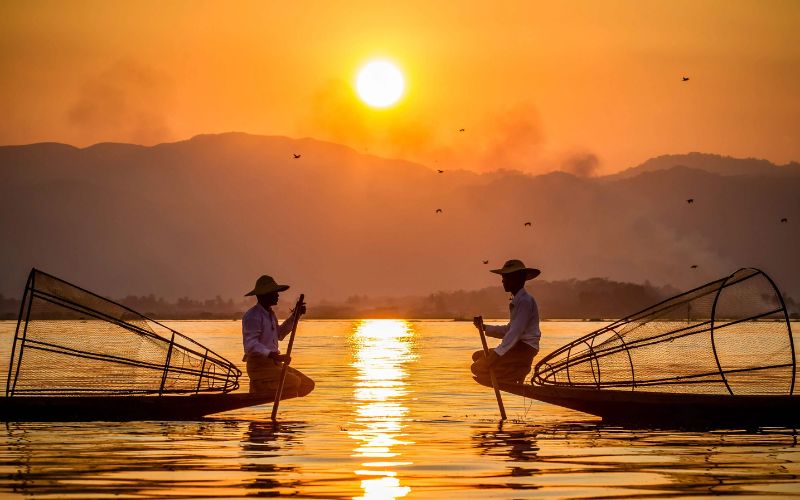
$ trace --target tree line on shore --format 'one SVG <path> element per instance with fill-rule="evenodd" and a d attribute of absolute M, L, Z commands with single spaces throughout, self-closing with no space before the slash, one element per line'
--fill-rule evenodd
<path fill-rule="evenodd" d="M 476 290 L 440 291 L 424 296 L 392 297 L 372 297 L 365 295 L 354 295 L 341 302 L 308 299 L 308 319 L 398 318 L 435 319 L 469 319 L 476 315 L 492 318 L 508 317 L 509 295 L 498 286 Z M 536 297 L 542 319 L 614 319 L 626 316 L 680 292 L 673 287 L 619 282 L 603 278 L 594 278 L 586 280 L 534 281 L 529 283 L 527 288 Z M 118 300 L 121 304 L 154 319 L 240 319 L 242 315 L 254 302 L 253 298 L 227 299 L 217 296 L 213 299 L 199 300 L 183 297 L 173 301 L 151 294 L 144 296 L 130 295 Z M 15 320 L 19 314 L 20 300 L 13 298 L 7 298 L 0 294 L 0 319 Z M 294 299 L 291 294 L 285 294 L 276 311 L 281 318 L 288 315 Z M 800 320 L 800 305 L 790 298 L 785 297 L 792 318 Z"/>

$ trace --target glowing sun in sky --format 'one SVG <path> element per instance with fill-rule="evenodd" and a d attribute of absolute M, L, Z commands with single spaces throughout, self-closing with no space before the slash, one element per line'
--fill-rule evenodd
<path fill-rule="evenodd" d="M 384 108 L 395 104 L 403 95 L 405 84 L 403 75 L 396 65 L 384 60 L 376 60 L 366 64 L 359 70 L 356 80 L 356 88 L 358 96 L 368 105 L 377 108 Z"/>

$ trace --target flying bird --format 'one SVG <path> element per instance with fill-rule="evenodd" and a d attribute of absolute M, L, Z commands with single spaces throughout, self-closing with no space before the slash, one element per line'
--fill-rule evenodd
<path fill-rule="evenodd" d="M 526 222 L 525 221 L 524 226 L 529 227 L 531 226 L 531 222 Z"/>
<path fill-rule="evenodd" d="M 699 268 L 698 267 L 698 265 L 694 264 L 696 265 L 693 265 L 689 266 L 693 269 Z"/>
<path fill-rule="evenodd" d="M 694 201 L 694 199 L 692 198 L 690 198 L 686 200 L 688 204 L 692 204 Z"/>
<path fill-rule="evenodd" d="M 466 131 L 465 130 L 465 128 L 461 128 L 457 131 L 462 132 Z"/>
<path fill-rule="evenodd" d="M 779 221 L 782 223 L 786 223 L 788 222 L 788 218 L 783 218 Z"/>
<path fill-rule="evenodd" d="M 684 82 L 689 81 L 690 78 L 685 76 L 683 78 L 682 76 L 682 81 Z"/>
<path fill-rule="evenodd" d="M 483 260 L 483 262 L 482 260 L 483 264 L 487 264 L 490 262 L 487 260 Z"/>
<path fill-rule="evenodd" d="M 438 213 L 442 213 L 444 211 L 440 208 L 439 208 L 434 212 Z"/>
<path fill-rule="evenodd" d="M 293 159 L 297 159 L 301 158 L 301 154 L 293 154 Z"/>
<path fill-rule="evenodd" d="M 438 169 L 437 168 L 437 173 L 440 173 L 438 174 L 444 173 L 444 170 Z"/>

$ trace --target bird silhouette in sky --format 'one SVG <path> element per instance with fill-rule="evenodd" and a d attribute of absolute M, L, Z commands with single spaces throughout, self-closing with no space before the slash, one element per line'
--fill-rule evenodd
<path fill-rule="evenodd" d="M 483 260 L 483 262 L 482 260 L 483 264 L 487 264 L 490 262 L 487 260 Z"/>
<path fill-rule="evenodd" d="M 531 226 L 531 222 L 526 222 L 525 221 L 524 226 L 529 227 Z"/>
<path fill-rule="evenodd" d="M 788 222 L 788 218 L 783 218 L 779 221 L 782 223 L 786 223 Z"/>
<path fill-rule="evenodd" d="M 694 199 L 692 198 L 690 198 L 686 200 L 688 204 L 690 204 L 694 203 Z"/>
<path fill-rule="evenodd" d="M 683 82 L 689 81 L 690 78 L 685 76 L 682 79 Z"/>
<path fill-rule="evenodd" d="M 461 128 L 457 131 L 462 132 L 466 131 L 465 130 L 464 128 Z"/>
<path fill-rule="evenodd" d="M 438 213 L 442 213 L 444 211 L 440 208 L 437 208 L 435 212 L 438 214 Z"/>
<path fill-rule="evenodd" d="M 444 173 L 444 170 L 438 169 L 437 168 L 437 173 L 440 173 L 438 174 Z"/>
<path fill-rule="evenodd" d="M 301 158 L 301 154 L 293 154 L 293 159 L 297 159 Z"/>
<path fill-rule="evenodd" d="M 698 265 L 694 264 L 696 265 L 693 265 L 689 266 L 693 269 L 699 268 L 698 267 Z"/>

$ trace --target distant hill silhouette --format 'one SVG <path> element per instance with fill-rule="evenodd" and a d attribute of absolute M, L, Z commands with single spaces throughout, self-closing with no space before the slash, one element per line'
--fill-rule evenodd
<path fill-rule="evenodd" d="M 640 165 L 610 176 L 610 178 L 631 177 L 647 172 L 670 169 L 674 167 L 685 167 L 725 176 L 736 175 L 767 176 L 800 176 L 800 163 L 794 162 L 779 166 L 766 160 L 752 158 L 742 159 L 712 154 L 694 152 L 686 154 L 663 155 L 648 160 Z"/>
<path fill-rule="evenodd" d="M 323 141 L 229 133 L 148 147 L 120 144 L 100 144 L 82 149 L 53 143 L 0 147 L 0 260 L 0 294 L 18 298 L 31 265 L 110 297 L 158 295 L 169 298 L 241 297 L 264 272 L 292 285 L 289 295 L 305 291 L 309 300 L 337 302 L 356 294 L 376 296 L 420 296 L 435 290 L 475 290 L 499 284 L 498 277 L 487 271 L 511 257 L 543 269 L 542 279 L 551 281 L 605 277 L 615 281 L 691 287 L 750 265 L 763 268 L 791 295 L 800 297 L 800 230 L 800 176 L 771 174 L 721 175 L 718 171 L 727 159 L 713 156 L 715 167 L 675 166 L 661 157 L 639 171 L 611 177 L 586 178 L 560 172 L 535 177 L 505 170 L 482 175 L 450 169 L 442 174 L 422 165 L 361 154 L 352 149 Z M 741 172 L 739 160 L 730 159 L 732 171 Z M 768 167 L 791 173 L 797 166 Z"/>
<path fill-rule="evenodd" d="M 471 318 L 479 313 L 488 318 L 503 318 L 508 316 L 509 295 L 499 285 L 471 291 L 438 292 L 423 296 L 397 297 L 375 297 L 356 295 L 339 302 L 323 301 L 309 302 L 308 319 L 392 318 Z M 571 280 L 551 282 L 538 280 L 526 286 L 538 301 L 542 319 L 618 318 L 635 312 L 678 292 L 670 287 L 658 288 L 648 284 L 621 283 L 598 278 L 587 280 Z M 213 299 L 195 300 L 183 297 L 171 302 L 153 295 L 143 296 L 128 296 L 117 300 L 122 304 L 155 319 L 240 319 L 245 311 L 253 305 L 254 301 L 251 297 L 225 300 L 218 296 Z M 18 299 L 6 299 L 0 293 L 0 319 L 17 319 L 20 305 Z M 280 317 L 288 317 L 291 305 L 284 302 L 278 304 L 277 313 Z"/>

